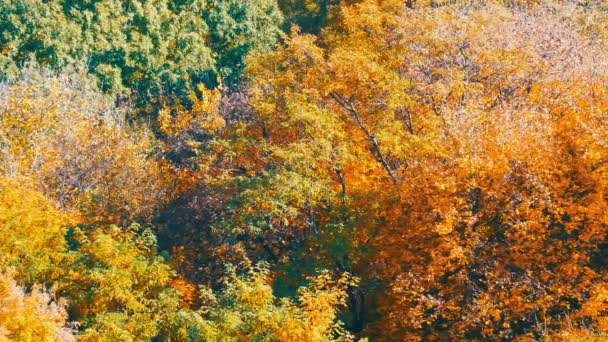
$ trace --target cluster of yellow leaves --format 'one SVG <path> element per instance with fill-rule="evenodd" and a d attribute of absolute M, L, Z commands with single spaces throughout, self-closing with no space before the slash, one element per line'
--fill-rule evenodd
<path fill-rule="evenodd" d="M 0 275 L 0 341 L 5 342 L 13 341 L 28 342 L 47 342 L 62 341 L 66 342 L 75 341 L 74 337 L 68 329 L 64 328 L 66 317 L 63 303 L 52 302 L 50 294 L 37 287 L 31 290 L 28 294 L 24 293 L 24 289 L 18 286 L 12 276 L 12 272 L 5 272 Z"/>
<path fill-rule="evenodd" d="M 64 251 L 66 247 L 64 238 L 65 232 L 64 224 L 68 223 L 66 216 L 51 202 L 42 195 L 23 184 L 19 184 L 17 180 L 11 180 L 0 176 L 0 233 L 2 237 L 0 241 L 0 268 L 15 267 L 15 275 L 22 281 L 27 283 L 56 281 L 62 273 L 60 265 L 67 260 Z"/>
<path fill-rule="evenodd" d="M 159 333 L 160 322 L 167 320 L 179 308 L 177 295 L 168 285 L 174 273 L 161 257 L 155 254 L 156 239 L 151 231 L 134 224 L 125 229 L 116 226 L 98 227 L 91 229 L 75 229 L 72 234 L 73 241 L 81 246 L 78 250 L 78 260 L 61 281 L 61 290 L 69 294 L 72 312 L 79 317 L 94 320 L 84 331 L 80 338 L 83 341 L 141 341 L 150 339 Z"/>
<path fill-rule="evenodd" d="M 218 295 L 204 288 L 200 291 L 205 304 L 201 311 L 208 316 L 205 335 L 206 340 L 237 341 L 249 341 L 264 338 L 279 341 L 351 341 L 354 337 L 348 333 L 336 319 L 338 308 L 345 305 L 347 287 L 356 285 L 357 280 L 348 274 L 343 275 L 337 281 L 325 270 L 317 277 L 311 278 L 309 286 L 300 288 L 297 303 L 288 298 L 275 299 L 267 269 L 263 265 L 249 269 L 249 275 L 239 276 L 231 269 L 225 279 L 226 289 Z"/>
<path fill-rule="evenodd" d="M 349 287 L 356 287 L 358 283 L 358 279 L 353 277 L 347 273 L 343 274 L 337 281 L 334 281 L 332 275 L 326 271 L 311 279 L 311 284 L 307 287 L 300 288 L 298 295 L 299 300 L 303 308 L 303 315 L 308 324 L 306 328 L 306 333 L 311 335 L 313 341 L 322 340 L 321 337 L 328 334 L 334 326 L 337 313 L 336 308 L 346 306 L 347 294 L 345 290 Z"/>
<path fill-rule="evenodd" d="M 128 341 L 139 335 L 140 341 L 158 335 L 157 321 L 173 313 L 178 307 L 178 297 L 168 285 L 173 273 L 163 259 L 155 254 L 156 237 L 148 230 L 142 230 L 137 224 L 123 230 L 115 226 L 105 227 L 72 228 L 69 233 L 65 226 L 69 224 L 68 216 L 42 194 L 31 189 L 28 184 L 21 184 L 14 180 L 0 178 L 0 233 L 3 237 L 0 241 L 0 269 L 13 269 L 10 274 L 0 275 L 0 341 L 4 333 L 11 341 L 53 341 L 61 339 L 58 334 L 64 332 L 65 317 L 63 310 L 64 303 L 40 290 L 36 284 L 53 284 L 58 295 L 67 297 L 71 316 L 86 322 L 85 331 L 80 339 L 92 341 Z M 21 284 L 32 287 L 33 291 L 25 297 L 16 286 L 13 278 Z M 47 307 L 51 300 L 62 303 Z M 68 252 L 68 243 L 72 250 Z M 67 242 L 66 235 L 71 236 Z"/>
<path fill-rule="evenodd" d="M 200 96 L 194 90 L 190 90 L 190 94 L 189 98 L 192 104 L 188 109 L 180 107 L 184 106 L 177 105 L 163 108 L 159 113 L 157 118 L 160 132 L 165 135 L 174 136 L 182 134 L 185 130 L 199 130 L 211 132 L 217 131 L 225 125 L 224 119 L 220 115 L 219 107 L 222 92 L 222 88 L 208 89 L 202 83 L 198 88 L 198 92 Z"/>

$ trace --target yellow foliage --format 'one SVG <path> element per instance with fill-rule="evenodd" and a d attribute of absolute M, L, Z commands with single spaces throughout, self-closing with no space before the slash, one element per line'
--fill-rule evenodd
<path fill-rule="evenodd" d="M 190 90 L 190 100 L 192 103 L 191 109 L 186 109 L 179 105 L 173 106 L 169 108 L 166 107 L 161 110 L 158 117 L 158 122 L 161 133 L 171 136 L 177 136 L 188 130 L 202 130 L 212 132 L 216 131 L 225 125 L 225 121 L 220 115 L 219 107 L 222 92 L 222 88 L 208 89 L 203 85 L 199 85 L 198 90 L 200 97 L 194 90 Z"/>
<path fill-rule="evenodd" d="M 250 270 L 249 276 L 237 276 L 234 270 L 230 270 L 225 281 L 226 289 L 218 295 L 207 289 L 202 289 L 203 300 L 206 304 L 201 311 L 209 317 L 204 326 L 204 340 L 249 341 L 264 338 L 280 341 L 291 342 L 352 341 L 353 337 L 345 330 L 337 319 L 337 309 L 345 305 L 347 287 L 356 285 L 357 280 L 346 273 L 336 281 L 328 272 L 324 271 L 318 277 L 312 278 L 308 287 L 301 287 L 298 293 L 298 304 L 287 298 L 278 299 L 273 296 L 273 290 L 269 283 L 269 274 L 265 267 L 261 265 Z"/>
<path fill-rule="evenodd" d="M 54 78 L 46 77 L 41 81 L 31 80 L 9 85 L 2 85 L 3 96 L 0 100 L 0 173 L 5 175 L 32 179 L 37 188 L 43 189 L 46 194 L 66 208 L 79 210 L 86 222 L 128 218 L 150 213 L 164 197 L 160 166 L 153 158 L 152 136 L 144 130 L 131 130 L 124 121 L 122 109 L 114 106 L 111 99 L 105 98 L 78 75 L 66 74 Z"/>
<path fill-rule="evenodd" d="M 74 337 L 68 329 L 64 327 L 66 316 L 63 303 L 51 302 L 51 295 L 35 286 L 30 293 L 25 294 L 23 289 L 19 287 L 13 279 L 11 271 L 0 274 L 0 341 L 5 342 L 13 341 L 26 342 L 36 342 L 75 341 Z"/>
<path fill-rule="evenodd" d="M 14 180 L 0 177 L 0 236 L 0 266 L 15 266 L 17 278 L 28 284 L 57 280 L 64 271 L 60 265 L 68 261 L 64 237 L 65 233 L 64 224 L 68 223 L 67 216 L 58 209 L 56 205 L 47 199 L 41 194 L 29 188 L 23 180 Z"/>

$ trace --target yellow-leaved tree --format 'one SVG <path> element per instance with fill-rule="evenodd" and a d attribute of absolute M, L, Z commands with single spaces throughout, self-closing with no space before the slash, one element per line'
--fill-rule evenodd
<path fill-rule="evenodd" d="M 67 342 L 76 341 L 69 328 L 65 328 L 66 314 L 64 307 L 64 303 L 55 301 L 51 294 L 37 287 L 34 288 L 26 294 L 23 288 L 18 285 L 12 277 L 12 272 L 5 272 L 0 275 L 0 341 L 5 342 L 13 341 L 32 342 L 54 342 L 58 341 Z"/>
<path fill-rule="evenodd" d="M 12 177 L 25 177 L 31 179 L 39 189 L 66 209 L 74 209 L 81 213 L 81 222 L 111 222 L 149 215 L 162 201 L 165 195 L 161 165 L 156 161 L 152 137 L 145 128 L 135 129 L 126 123 L 124 109 L 115 105 L 112 98 L 102 94 L 86 76 L 75 72 L 54 75 L 38 70 L 30 70 L 20 81 L 0 85 L 2 92 L 0 99 L 0 173 Z"/>
<path fill-rule="evenodd" d="M 15 276 L 21 281 L 30 284 L 57 280 L 63 273 L 62 265 L 67 261 L 64 224 L 68 223 L 67 216 L 58 209 L 57 205 L 47 199 L 40 193 L 28 187 L 24 181 L 0 177 L 0 233 L 2 237 L 0 241 L 0 268 L 15 267 Z"/>
<path fill-rule="evenodd" d="M 330 272 L 322 271 L 315 277 L 310 277 L 308 285 L 299 289 L 296 301 L 289 298 L 276 298 L 273 292 L 270 274 L 266 264 L 251 265 L 246 260 L 246 273 L 238 273 L 233 266 L 228 266 L 224 281 L 224 288 L 220 291 L 214 291 L 206 287 L 201 287 L 200 292 L 202 307 L 195 313 L 182 312 L 174 321 L 182 323 L 167 327 L 160 336 L 166 340 L 177 341 L 241 341 L 264 340 L 291 342 L 353 341 L 354 337 L 348 332 L 337 318 L 340 307 L 346 305 L 348 286 L 355 286 L 358 280 L 346 273 L 336 280 Z"/>

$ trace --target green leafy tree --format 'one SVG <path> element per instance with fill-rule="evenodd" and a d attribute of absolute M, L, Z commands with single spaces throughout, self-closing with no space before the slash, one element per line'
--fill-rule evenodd
<path fill-rule="evenodd" d="M 282 15 L 277 4 L 276 0 L 259 0 L 249 1 L 227 0 L 208 0 L 207 7 L 204 17 L 209 29 L 209 43 L 215 55 L 216 61 L 216 72 L 229 84 L 233 84 L 241 78 L 246 65 L 246 59 L 253 51 L 262 52 L 270 50 L 274 45 L 279 35 L 282 22 Z"/>
<path fill-rule="evenodd" d="M 253 2 L 192 0 L 175 2 L 166 0 L 105 0 L 95 1 L 73 0 L 10 0 L 0 3 L 0 69 L 4 78 L 16 77 L 24 65 L 34 62 L 57 71 L 69 66 L 84 67 L 98 79 L 103 90 L 124 97 L 132 96 L 141 112 L 154 114 L 163 106 L 191 105 L 190 96 L 200 82 L 214 88 L 223 79 L 232 84 L 239 80 L 245 65 L 245 60 L 251 51 L 264 51 L 272 47 L 277 38 L 282 20 L 281 14 L 275 0 L 258 0 Z"/>
<path fill-rule="evenodd" d="M 184 312 L 176 316 L 175 325 L 169 326 L 161 336 L 163 340 L 182 341 L 250 341 L 254 340 L 275 341 L 353 341 L 353 336 L 347 332 L 337 318 L 339 308 L 345 305 L 347 297 L 346 288 L 357 284 L 357 279 L 345 273 L 336 281 L 329 272 L 323 271 L 316 277 L 310 278 L 308 286 L 299 288 L 297 302 L 289 298 L 278 298 L 274 296 L 269 272 L 266 265 L 260 263 L 257 267 L 245 266 L 246 272 L 240 275 L 233 267 L 228 267 L 228 271 L 224 278 L 224 288 L 220 291 L 213 291 L 205 286 L 200 289 L 203 304 L 200 310 L 195 314 Z"/>
<path fill-rule="evenodd" d="M 83 57 L 82 34 L 81 27 L 75 22 L 68 20 L 59 2 L 55 1 L 25 0 L 8 0 L 0 2 L 0 62 L 1 78 L 17 77 L 20 73 L 20 69 L 27 61 L 35 61 L 55 69 L 61 68 L 76 63 Z"/>
<path fill-rule="evenodd" d="M 71 64 L 85 67 L 98 78 L 104 90 L 124 95 L 133 93 L 142 106 L 144 102 L 164 97 L 186 98 L 188 84 L 195 84 L 203 81 L 204 75 L 213 68 L 213 61 L 205 40 L 207 29 L 202 17 L 203 7 L 200 2 L 192 2 L 188 6 L 172 7 L 168 1 L 137 0 L 129 1 L 108 0 L 96 1 L 70 1 L 13 0 L 0 3 L 0 12 L 3 17 L 0 44 L 3 48 L 3 69 L 15 72 L 27 62 L 33 61 L 56 70 Z"/>
<path fill-rule="evenodd" d="M 293 25 L 299 26 L 303 32 L 314 34 L 319 34 L 322 29 L 335 22 L 335 19 L 339 16 L 341 4 L 355 3 L 357 0 L 279 0 L 279 4 L 285 16 L 285 29 L 290 30 Z"/>

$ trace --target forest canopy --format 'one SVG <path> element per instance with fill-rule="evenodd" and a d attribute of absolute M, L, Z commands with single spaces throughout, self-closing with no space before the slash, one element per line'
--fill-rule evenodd
<path fill-rule="evenodd" d="M 0 0 L 0 341 L 467 341 L 604 340 L 608 332 L 608 8 L 601 0 L 253 0 Z"/>

